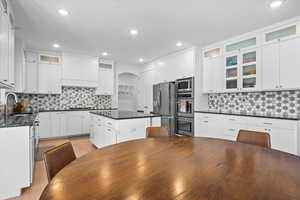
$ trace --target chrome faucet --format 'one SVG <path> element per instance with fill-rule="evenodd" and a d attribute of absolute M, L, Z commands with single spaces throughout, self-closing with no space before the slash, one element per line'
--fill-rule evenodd
<path fill-rule="evenodd" d="M 16 94 L 12 92 L 8 92 L 5 97 L 5 113 L 4 114 L 6 118 L 8 111 L 7 113 L 8 109 L 8 104 L 7 106 L 8 102 L 8 98 L 12 95 L 16 104 L 18 102 L 18 98 Z"/>

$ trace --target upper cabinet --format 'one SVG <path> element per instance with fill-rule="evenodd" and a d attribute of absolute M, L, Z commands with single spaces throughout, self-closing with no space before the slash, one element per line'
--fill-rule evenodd
<path fill-rule="evenodd" d="M 92 87 L 97 87 L 97 83 L 98 79 L 97 75 L 98 73 L 98 58 L 96 57 L 86 56 L 82 55 L 64 54 L 63 57 L 62 79 L 62 84 L 66 86 Z"/>
<path fill-rule="evenodd" d="M 238 51 L 249 48 L 254 47 L 257 45 L 257 38 L 255 37 L 251 37 L 251 38 L 243 40 L 236 42 L 235 42 L 225 45 L 225 49 L 227 53 L 230 52 Z"/>
<path fill-rule="evenodd" d="M 242 50 L 236 53 L 227 55 L 225 57 L 225 91 L 246 91 L 256 89 L 259 87 L 259 80 L 257 72 L 259 71 L 259 57 L 260 53 L 259 49 L 255 48 L 254 49 Z"/>
<path fill-rule="evenodd" d="M 25 82 L 24 91 L 22 92 L 28 93 L 51 94 L 61 94 L 61 58 L 60 56 L 44 54 L 40 54 L 36 52 L 26 51 L 25 54 L 25 78 L 24 76 Z"/>
<path fill-rule="evenodd" d="M 238 92 L 278 90 L 296 89 L 300 89 L 300 80 L 298 75 L 300 72 L 300 58 L 299 54 L 300 50 L 300 24 L 299 19 L 295 19 L 293 23 L 287 23 L 281 26 L 266 28 L 261 31 L 249 34 L 243 39 L 232 39 L 229 41 L 217 44 L 218 48 L 210 49 L 204 48 L 202 57 L 203 63 L 203 93 L 231 92 Z M 217 61 L 220 56 L 223 60 L 222 67 L 216 67 L 221 64 Z M 218 83 L 220 78 L 223 82 L 223 88 L 220 89 L 222 84 Z M 219 75 L 223 73 L 223 78 Z"/>
<path fill-rule="evenodd" d="M 223 63 L 223 58 L 221 54 L 221 48 L 216 47 L 216 48 L 205 50 L 203 54 L 204 55 L 203 64 L 203 83 L 202 81 L 203 88 L 203 92 L 208 93 L 213 93 L 220 92 L 223 90 L 224 86 L 223 82 L 224 78 Z"/>
<path fill-rule="evenodd" d="M 13 88 L 15 84 L 14 81 L 14 37 L 15 37 L 13 21 L 13 16 L 11 11 L 6 0 L 2 0 L 0 3 L 0 33 L 1 37 L 0 44 L 0 86 L 4 86 L 9 88 Z"/>
<path fill-rule="evenodd" d="M 98 74 L 98 83 L 96 91 L 97 96 L 98 95 L 113 95 L 114 89 L 114 62 L 112 61 L 99 59 Z"/>

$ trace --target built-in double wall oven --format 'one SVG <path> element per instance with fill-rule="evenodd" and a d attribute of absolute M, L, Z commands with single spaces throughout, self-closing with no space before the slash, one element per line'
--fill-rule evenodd
<path fill-rule="evenodd" d="M 177 135 L 186 136 L 194 136 L 194 118 L 188 117 L 179 117 L 179 115 L 176 119 L 176 123 L 177 127 L 176 126 L 177 134 Z"/>
<path fill-rule="evenodd" d="M 176 112 L 176 133 L 177 135 L 186 136 L 193 136 L 194 134 L 194 88 L 193 90 L 194 84 L 194 79 L 192 78 L 184 78 L 186 79 L 181 79 L 176 81 L 176 103 L 177 107 Z"/>

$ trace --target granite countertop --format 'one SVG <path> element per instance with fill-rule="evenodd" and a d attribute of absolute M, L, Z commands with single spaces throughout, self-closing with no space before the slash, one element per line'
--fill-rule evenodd
<path fill-rule="evenodd" d="M 300 120 L 300 115 L 282 115 L 270 114 L 258 113 L 254 113 L 236 112 L 230 112 L 215 110 L 201 110 L 197 111 L 193 111 L 196 113 L 202 113 L 219 114 L 229 115 L 244 116 L 254 117 L 267 118 L 277 119 L 292 120 Z"/>
<path fill-rule="evenodd" d="M 27 114 L 23 115 L 16 115 L 10 116 L 8 117 L 6 123 L 4 119 L 0 120 L 0 128 L 18 127 L 27 126 L 32 126 L 34 124 L 37 114 Z"/>
<path fill-rule="evenodd" d="M 91 111 L 95 110 L 93 111 L 102 110 L 117 110 L 117 108 L 107 108 L 103 109 L 89 108 L 73 108 L 69 109 L 60 109 L 48 110 L 44 110 L 42 109 L 38 111 L 41 112 L 57 112 L 72 111 Z"/>
<path fill-rule="evenodd" d="M 97 115 L 106 117 L 117 120 L 129 119 L 144 118 L 156 117 L 160 117 L 160 115 L 154 114 L 148 114 L 137 112 L 130 111 L 116 110 L 112 110 L 110 111 L 97 111 L 89 112 L 96 115 Z"/>

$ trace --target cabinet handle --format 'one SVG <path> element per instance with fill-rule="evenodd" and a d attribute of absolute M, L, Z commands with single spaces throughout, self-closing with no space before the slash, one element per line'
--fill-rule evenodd
<path fill-rule="evenodd" d="M 272 125 L 272 123 L 263 123 L 266 125 Z"/>
<path fill-rule="evenodd" d="M 108 125 L 112 125 L 112 123 L 108 122 L 107 123 Z"/>
<path fill-rule="evenodd" d="M 208 121 L 203 121 L 204 123 L 208 123 Z"/>
<path fill-rule="evenodd" d="M 107 129 L 107 131 L 111 132 L 111 129 Z"/>
<path fill-rule="evenodd" d="M 235 119 L 229 119 L 229 121 L 235 121 Z"/>
<path fill-rule="evenodd" d="M 235 131 L 235 129 L 227 129 L 230 131 Z"/>

